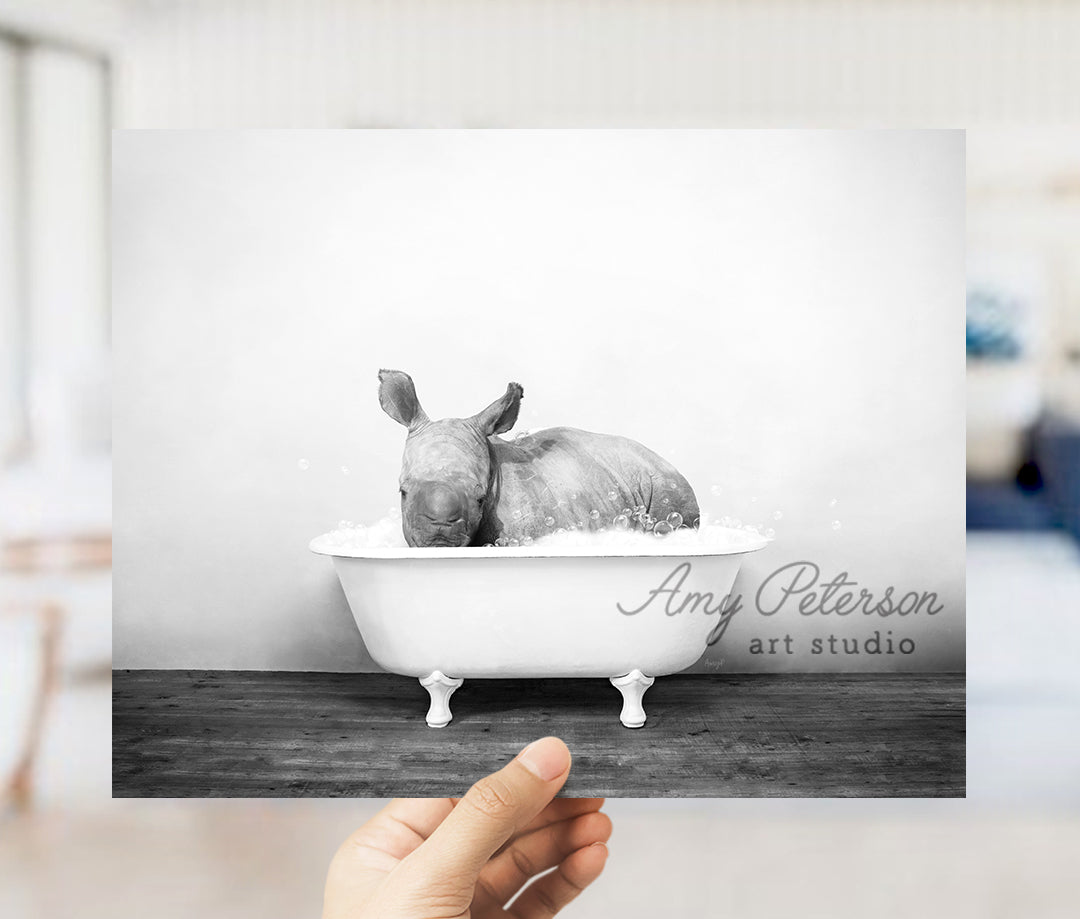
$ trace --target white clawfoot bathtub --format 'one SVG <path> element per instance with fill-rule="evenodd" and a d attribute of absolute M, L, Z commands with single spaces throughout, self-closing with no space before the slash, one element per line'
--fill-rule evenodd
<path fill-rule="evenodd" d="M 646 718 L 641 699 L 656 677 L 679 672 L 697 661 L 718 624 L 744 554 L 762 548 L 768 541 L 752 533 L 731 531 L 730 545 L 658 546 L 650 552 L 564 548 L 368 548 L 349 551 L 316 539 L 310 547 L 317 553 L 331 556 L 359 630 L 374 661 L 389 672 L 418 678 L 431 696 L 427 725 L 440 728 L 451 722 L 450 696 L 468 678 L 607 677 L 623 695 L 622 722 L 626 727 L 643 727 Z"/>

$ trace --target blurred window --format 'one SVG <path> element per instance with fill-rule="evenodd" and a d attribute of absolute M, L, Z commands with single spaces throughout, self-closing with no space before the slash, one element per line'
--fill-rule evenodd
<path fill-rule="evenodd" d="M 108 445 L 107 423 L 102 428 L 102 405 L 107 404 L 106 368 L 109 339 L 108 217 L 109 67 L 106 56 L 77 45 L 3 30 L 0 24 L 0 465 L 43 452 L 78 453 Z"/>

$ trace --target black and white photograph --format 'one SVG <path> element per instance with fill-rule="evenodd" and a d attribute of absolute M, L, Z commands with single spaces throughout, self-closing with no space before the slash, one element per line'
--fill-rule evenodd
<path fill-rule="evenodd" d="M 458 794 L 448 761 L 466 775 L 548 733 L 575 751 L 564 795 L 628 797 L 963 797 L 965 793 L 965 139 L 962 130 L 328 131 L 116 131 L 112 141 L 114 412 L 113 796 L 122 797 L 436 796 Z"/>

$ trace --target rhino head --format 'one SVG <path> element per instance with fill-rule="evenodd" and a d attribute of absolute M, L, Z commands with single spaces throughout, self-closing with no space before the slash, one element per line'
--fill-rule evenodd
<path fill-rule="evenodd" d="M 403 531 L 408 545 L 415 547 L 455 547 L 471 545 L 480 527 L 491 489 L 493 473 L 488 437 L 511 430 L 517 419 L 524 389 L 517 383 L 509 383 L 505 394 L 479 413 L 466 418 L 449 418 L 432 422 L 420 406 L 412 378 L 402 371 L 379 370 L 379 400 L 384 411 L 408 430 L 399 480 Z"/>

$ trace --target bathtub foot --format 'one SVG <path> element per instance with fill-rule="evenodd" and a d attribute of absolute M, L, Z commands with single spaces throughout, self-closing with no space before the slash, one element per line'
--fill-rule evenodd
<path fill-rule="evenodd" d="M 620 717 L 622 724 L 629 728 L 639 728 L 644 725 L 646 718 L 642 703 L 644 693 L 654 682 L 654 678 L 646 676 L 639 670 L 636 669 L 623 676 L 610 678 L 610 682 L 621 692 L 623 699 L 623 706 Z"/>
<path fill-rule="evenodd" d="M 429 727 L 438 728 L 446 726 L 451 721 L 452 717 L 449 706 L 449 700 L 454 691 L 463 684 L 463 679 L 456 679 L 448 677 L 437 669 L 426 677 L 420 679 L 421 685 L 428 690 L 430 697 L 430 705 L 426 720 Z"/>

